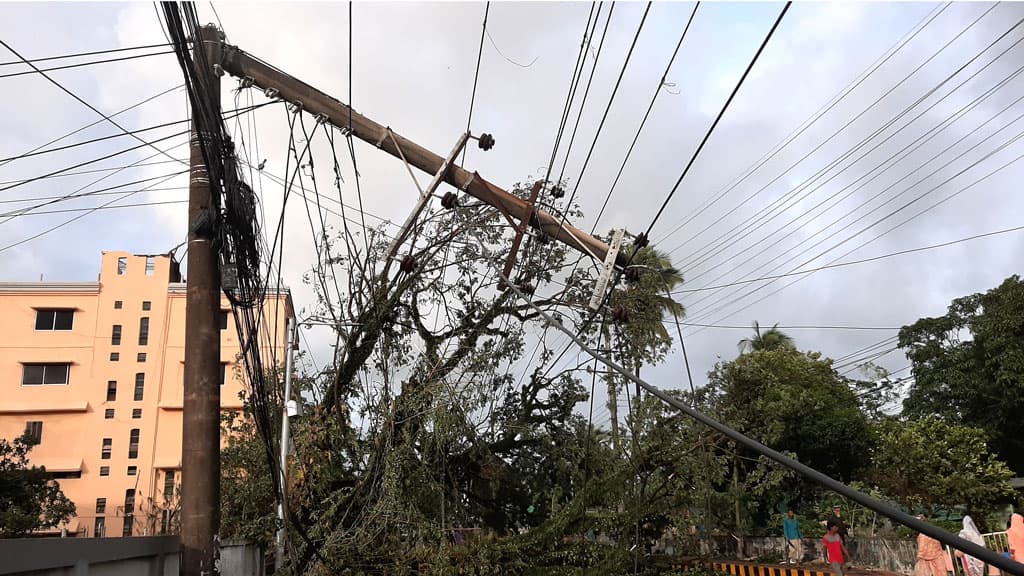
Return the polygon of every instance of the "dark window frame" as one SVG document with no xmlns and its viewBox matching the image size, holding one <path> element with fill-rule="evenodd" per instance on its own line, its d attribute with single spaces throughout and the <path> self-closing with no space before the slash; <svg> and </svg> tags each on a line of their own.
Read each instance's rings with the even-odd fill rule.
<svg viewBox="0 0 1024 576">
<path fill-rule="evenodd" d="M 117 381 L 113 380 L 109 380 L 107 383 L 107 392 L 106 401 L 111 402 L 116 401 L 117 393 Z"/>
<path fill-rule="evenodd" d="M 150 317 L 141 317 L 139 321 L 139 331 L 138 346 L 144 346 L 148 345 L 149 333 Z"/>
<path fill-rule="evenodd" d="M 111 352 L 109 357 L 109 361 L 114 362 L 119 362 L 120 357 L 119 352 L 114 351 L 116 352 Z"/>
<path fill-rule="evenodd" d="M 123 301 L 121 300 L 115 300 L 114 303 L 114 309 L 118 310 L 123 309 Z"/>
<path fill-rule="evenodd" d="M 22 386 L 70 385 L 70 369 L 72 364 L 68 362 L 52 363 L 54 362 L 43 362 L 39 363 L 23 363 Z M 51 378 L 55 378 L 63 371 L 63 381 L 46 381 Z M 38 379 L 35 373 L 38 369 Z"/>
<path fill-rule="evenodd" d="M 72 331 L 74 327 L 74 318 L 76 310 L 73 308 L 37 308 L 36 312 L 35 331 Z"/>
<path fill-rule="evenodd" d="M 133 401 L 142 401 L 144 397 L 145 381 L 145 372 L 140 372 L 136 374 L 135 381 L 135 385 L 133 397 Z"/>
<path fill-rule="evenodd" d="M 105 514 L 106 506 L 106 497 L 100 497 L 96 499 L 95 512 L 97 514 Z"/>
<path fill-rule="evenodd" d="M 145 276 L 153 276 L 155 273 L 155 257 L 151 256 L 145 256 Z"/>
<path fill-rule="evenodd" d="M 145 352 L 139 352 L 137 355 L 137 362 L 142 363 L 146 362 L 147 358 L 147 353 Z"/>
<path fill-rule="evenodd" d="M 112 459 L 112 438 L 102 438 L 101 456 L 101 460 L 108 460 Z"/>
<path fill-rule="evenodd" d="M 117 276 L 123 276 L 127 274 L 127 268 L 128 266 L 127 257 L 117 257 Z"/>
<path fill-rule="evenodd" d="M 29 438 L 33 445 L 37 445 L 41 443 L 42 437 L 43 425 L 43 421 L 27 421 L 26 424 L 25 435 Z"/>
<path fill-rule="evenodd" d="M 110 468 L 109 466 L 101 466 L 99 472 L 99 476 L 110 476 L 109 472 Z"/>
<path fill-rule="evenodd" d="M 129 447 L 128 452 L 128 459 L 138 459 L 141 431 L 141 429 L 130 429 Z"/>
<path fill-rule="evenodd" d="M 114 419 L 115 417 L 115 409 L 111 408 L 106 408 L 108 409 L 105 409 L 104 419 Z"/>
<path fill-rule="evenodd" d="M 121 345 L 123 329 L 123 326 L 119 324 L 112 325 L 111 341 L 111 345 L 116 346 Z"/>
<path fill-rule="evenodd" d="M 131 418 L 134 419 L 141 419 L 142 417 L 142 409 L 140 408 L 133 408 Z"/>
<path fill-rule="evenodd" d="M 130 476 L 137 476 L 137 466 L 135 465 L 131 465 L 127 467 L 127 475 Z"/>
</svg>

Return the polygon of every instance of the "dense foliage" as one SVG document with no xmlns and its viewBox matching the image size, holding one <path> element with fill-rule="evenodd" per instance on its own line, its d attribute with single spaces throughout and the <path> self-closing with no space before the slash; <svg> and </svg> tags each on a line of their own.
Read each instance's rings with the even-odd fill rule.
<svg viewBox="0 0 1024 576">
<path fill-rule="evenodd" d="M 778 534 L 784 510 L 796 508 L 808 536 L 814 536 L 833 503 L 841 502 L 856 533 L 876 533 L 890 528 L 882 519 L 811 484 L 790 471 L 713 433 L 639 390 L 624 377 L 587 358 L 561 357 L 551 338 L 534 348 L 527 342 L 552 328 L 496 276 L 511 234 L 499 212 L 465 202 L 450 210 L 429 210 L 389 264 L 382 264 L 392 241 L 377 231 L 364 238 L 346 229 L 309 277 L 321 300 L 310 314 L 339 323 L 336 363 L 299 379 L 307 414 L 295 421 L 287 487 L 294 522 L 288 528 L 290 572 L 306 574 L 584 574 L 669 573 L 653 549 L 691 555 L 709 553 L 708 538 L 731 542 L 753 534 Z M 1013 440 L 967 417 L 977 399 L 944 383 L 952 373 L 964 389 L 977 384 L 960 361 L 1007 386 L 1019 385 L 1013 361 L 1020 345 L 999 333 L 1018 334 L 1024 312 L 1004 284 L 998 297 L 955 309 L 971 318 L 960 322 L 975 334 L 974 350 L 951 337 L 957 322 L 919 322 L 901 332 L 919 379 L 902 416 L 885 413 L 894 383 L 878 370 L 862 381 L 840 375 L 829 358 L 805 348 L 775 326 L 763 331 L 757 322 L 735 359 L 720 362 L 695 389 L 675 396 L 764 443 L 876 496 L 915 509 L 989 511 L 1009 499 L 1004 452 Z M 635 374 L 663 361 L 675 343 L 673 326 L 686 310 L 669 295 L 684 279 L 664 255 L 651 248 L 624 247 L 636 265 L 612 291 L 605 309 L 590 322 L 588 304 L 596 277 L 592 267 L 566 267 L 573 257 L 564 246 L 534 234 L 526 240 L 510 281 L 523 291 L 562 286 L 554 295 L 534 298 L 543 309 Z M 224 453 L 223 532 L 268 542 L 277 528 L 265 443 L 243 419 L 228 419 L 232 437 Z M 608 394 L 609 422 L 596 426 L 589 404 L 600 384 Z M 555 211 L 566 209 L 549 196 L 543 200 Z"/>
<path fill-rule="evenodd" d="M 75 506 L 62 492 L 57 482 L 51 479 L 45 468 L 30 465 L 27 459 L 33 445 L 27 435 L 9 442 L 0 438 L 0 538 L 22 537 L 34 530 L 54 527 L 67 521 L 75 515 Z"/>
</svg>

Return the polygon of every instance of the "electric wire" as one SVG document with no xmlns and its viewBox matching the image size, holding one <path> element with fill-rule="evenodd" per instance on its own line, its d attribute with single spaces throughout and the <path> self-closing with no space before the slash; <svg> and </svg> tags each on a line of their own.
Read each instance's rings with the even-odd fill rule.
<svg viewBox="0 0 1024 576">
<path fill-rule="evenodd" d="M 60 83 L 55 80 L 32 63 L 27 61 L 22 55 L 15 50 L 4 40 L 0 39 L 0 44 L 31 67 L 36 72 L 74 99 L 105 119 L 109 123 L 126 133 L 130 132 L 111 117 L 102 112 Z M 135 139 L 147 146 L 161 152 L 169 158 L 174 159 L 173 157 L 158 148 L 152 143 L 146 141 L 133 134 L 129 134 Z"/>
<path fill-rule="evenodd" d="M 35 67 L 33 61 L 26 60 L 22 62 L 33 67 L 33 70 L 29 70 L 4 74 L 0 74 L 0 79 L 10 78 L 35 74 L 40 74 L 45 76 L 46 72 L 74 69 L 101 64 L 139 59 L 149 57 L 175 54 L 173 50 L 164 51 L 113 58 L 50 67 L 48 68 L 39 68 Z"/>
</svg>

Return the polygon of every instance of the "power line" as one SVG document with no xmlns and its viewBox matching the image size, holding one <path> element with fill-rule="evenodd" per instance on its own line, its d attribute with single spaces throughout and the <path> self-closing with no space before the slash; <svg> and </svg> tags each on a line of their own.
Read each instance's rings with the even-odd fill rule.
<svg viewBox="0 0 1024 576">
<path fill-rule="evenodd" d="M 33 64 L 27 61 L 21 54 L 16 51 L 7 43 L 0 39 L 0 45 L 2 45 L 32 68 L 50 82 L 76 100 L 81 103 L 119 129 L 126 133 L 130 132 L 118 123 L 111 117 L 105 114 L 48 75 Z M 174 158 L 153 144 L 142 139 L 132 133 L 132 137 L 144 144 L 160 152 L 169 158 L 174 159 Z"/>
<path fill-rule="evenodd" d="M 0 79 L 36 74 L 41 74 L 48 72 L 73 69 L 100 64 L 132 60 L 137 59 L 155 56 L 174 54 L 173 50 L 164 51 L 120 57 L 58 66 L 42 69 L 35 67 L 32 61 L 25 60 L 23 63 L 32 66 L 34 70 L 29 70 L 12 73 L 0 74 Z"/>
<path fill-rule="evenodd" d="M 891 118 L 882 126 L 874 131 L 849 150 L 830 162 L 791 191 L 779 197 L 761 212 L 749 217 L 712 241 L 706 244 L 686 258 L 684 262 L 692 266 L 696 266 L 706 261 L 729 246 L 731 242 L 737 241 L 748 236 L 768 222 L 779 216 L 788 206 L 777 212 L 779 208 L 795 195 L 847 159 L 903 117 L 937 91 L 994 45 L 1013 29 L 1013 27 L 957 69 L 900 112 Z M 993 59 L 985 67 L 981 68 L 903 126 L 878 143 L 874 147 L 863 154 L 856 160 L 805 194 L 799 199 L 791 202 L 790 206 L 795 204 L 855 165 L 857 161 L 861 160 L 878 148 L 954 93 L 979 74 L 1015 45 L 1016 43 Z M 789 170 L 785 171 L 746 199 L 744 203 L 764 190 Z M 857 119 L 900 85 L 896 85 L 873 104 L 859 114 Z M 903 149 L 901 153 L 928 136 L 927 132 Z M 791 169 L 815 152 L 820 146 L 806 155 L 798 162 L 790 166 Z M 683 242 L 668 253 L 672 254 L 682 248 L 687 242 Z M 965 113 L 974 106 L 969 105 L 961 109 L 954 117 L 961 113 Z M 715 221 L 719 222 L 733 212 L 731 211 Z M 890 159 L 886 159 L 878 167 L 884 166 Z M 857 183 L 859 179 L 847 185 L 847 188 Z M 990 92 L 978 98 L 988 97 Z M 850 125 L 856 118 L 845 124 Z M 842 131 L 840 128 L 833 136 Z M 805 213 L 815 210 L 816 206 Z M 1008 82 L 1012 75 L 1003 82 Z M 904 78 L 908 79 L 914 72 Z M 837 196 L 841 190 L 831 197 Z M 937 128 L 942 127 L 943 121 Z M 915 71 L 920 70 L 920 65 Z M 999 88 L 1002 83 L 994 88 Z M 750 225 L 757 222 L 755 226 Z"/>
<path fill-rule="evenodd" d="M 834 202 L 822 214 L 828 211 L 899 163 L 1003 87 L 1024 71 L 1022 66 L 949 117 L 927 131 L 895 154 L 887 155 L 886 159 L 863 175 L 770 233 L 761 241 L 748 248 L 739 251 L 725 260 L 714 265 L 704 273 L 715 269 L 758 245 L 762 246 L 761 250 L 709 281 L 715 282 L 731 273 L 796 233 L 800 228 L 795 228 L 778 240 L 771 242 L 767 240 L 790 225 L 847 191 L 844 195 Z M 829 228 L 886 193 L 977 132 L 1022 100 L 1022 96 L 997 112 L 919 166 L 819 230 L 796 245 L 791 250 L 809 242 Z M 1017 121 L 1024 116 L 1021 115 L 947 162 L 932 174 L 962 157 Z M 975 76 L 980 70 L 926 109 L 899 130 L 904 129 L 951 95 Z M 823 185 L 854 165 L 852 163 L 814 189 L 795 200 L 791 206 L 801 201 Z M 779 212 L 737 237 L 735 241 L 741 240 L 783 212 Z M 891 164 L 867 180 L 863 179 L 887 164 Z M 712 253 L 698 262 L 695 266 L 709 258 Z M 892 138 L 896 132 L 884 140 Z M 872 149 L 877 149 L 884 141 Z M 860 157 L 865 158 L 870 151 Z M 921 183 L 923 179 L 914 184 Z"/>
<path fill-rule="evenodd" d="M 139 46 L 110 49 L 53 56 L 37 58 L 26 60 L 17 60 L 4 62 L 0 62 L 0 66 L 21 65 L 27 63 L 32 63 L 89 56 L 123 52 L 172 46 L 170 43 L 159 43 Z"/>
<path fill-rule="evenodd" d="M 19 157 L 29 155 L 57 142 L 58 142 L 105 121 L 105 119 L 100 119 L 47 142 L 21 154 Z M 184 88 L 184 84 L 179 84 L 140 101 L 132 105 L 122 109 L 110 115 L 111 118 L 115 117 L 152 101 L 171 92 Z M 13 160 L 0 161 L 0 166 L 5 165 Z"/>
<path fill-rule="evenodd" d="M 635 146 L 645 126 L 657 99 L 666 83 L 667 77 L 672 67 L 700 4 L 698 0 L 691 12 L 663 74 L 660 79 L 645 113 L 608 192 L 591 229 L 591 234 L 593 234 L 605 210 L 631 156 Z"/>
<path fill-rule="evenodd" d="M 865 218 L 887 204 L 891 202 L 914 187 L 928 179 L 931 176 L 926 176 L 905 189 L 901 193 L 851 222 L 842 228 L 832 233 L 823 240 L 831 239 L 857 222 Z M 1016 138 L 1001 145 L 991 152 L 974 162 L 966 168 L 945 181 L 938 186 L 934 187 L 912 201 L 911 204 L 919 200 L 931 192 L 953 179 L 962 174 L 967 170 L 975 166 L 1014 141 L 1021 136 L 1019 134 Z M 1024 116 L 1024 115 L 1018 117 L 981 141 L 958 155 L 958 156 L 945 164 L 949 165 L 953 161 L 962 157 L 975 148 L 976 148 L 986 141 L 992 138 Z M 915 170 L 894 183 L 860 205 L 858 209 L 866 205 L 913 174 Z M 980 98 L 987 97 L 994 90 L 999 88 L 1014 77 L 1024 71 L 1024 67 L 1022 67 L 1012 73 L 1004 80 L 996 85 Z M 776 270 L 783 265 L 804 254 L 814 247 L 814 244 L 806 248 L 802 251 L 791 257 L 774 268 L 772 271 Z M 816 233 L 810 238 L 806 239 L 797 246 L 802 245 L 811 239 L 818 236 L 822 232 L 838 222 L 843 218 L 841 217 Z M 1007 52 L 1012 46 L 1005 50 L 998 56 L 987 64 L 980 70 L 975 73 L 972 78 L 992 64 L 1001 56 Z M 832 248 L 822 253 L 821 256 L 865 231 L 865 229 L 849 237 Z M 941 155 L 967 137 L 965 136 L 938 154 Z M 956 87 L 958 88 L 968 82 L 971 78 L 969 78 Z M 1024 37 L 1015 41 L 1014 46 L 1024 40 Z M 932 175 L 943 169 L 945 167 L 939 167 Z M 962 66 L 958 71 L 953 73 L 954 75 L 965 67 Z M 813 259 L 804 263 L 803 265 L 810 263 Z M 1006 107 L 998 113 L 1000 114 L 1006 109 Z M 1023 18 L 1018 24 L 1024 22 Z M 891 213 L 887 218 L 895 213 Z M 977 56 L 971 60 L 972 62 Z M 988 46 L 991 47 L 993 43 Z"/>
<path fill-rule="evenodd" d="M 190 122 L 192 120 L 187 118 L 186 119 L 164 123 L 144 128 L 109 135 L 45 150 L 41 150 L 37 149 L 14 156 L 0 159 L 0 166 L 4 165 L 15 160 L 56 152 L 114 139 L 126 136 L 133 136 L 141 133 Z M 273 103 L 274 102 L 266 102 L 261 104 L 239 109 L 230 110 L 222 112 L 226 119 L 231 119 L 251 111 L 255 110 Z"/>
<path fill-rule="evenodd" d="M 651 231 L 663 213 L 685 177 L 727 110 L 732 101 L 740 89 L 787 12 L 793 2 L 788 0 L 785 5 L 731 93 L 684 168 L 677 181 L 663 202 L 645 233 L 645 237 L 649 237 Z"/>
<path fill-rule="evenodd" d="M 46 235 L 66 226 L 98 210 L 146 190 L 145 188 L 133 191 L 131 191 L 108 202 L 89 209 L 83 213 L 31 236 L 7 245 L 0 247 L 0 252 L 16 247 Z M 154 186 L 170 180 L 171 176 L 154 184 Z"/>
<path fill-rule="evenodd" d="M 798 127 L 759 160 L 749 167 L 731 184 L 725 188 L 672 230 L 658 239 L 659 243 L 676 233 L 680 229 L 695 218 L 738 186 L 774 157 L 819 120 L 904 47 L 911 40 L 949 6 L 949 2 L 936 12 L 926 17 L 913 28 L 899 41 L 863 72 L 817 111 L 809 117 Z"/>
<path fill-rule="evenodd" d="M 130 204 L 108 205 L 103 205 L 95 207 L 90 207 L 59 209 L 43 211 L 38 211 L 25 214 L 9 213 L 0 213 L 0 216 L 8 216 L 12 215 L 19 216 L 30 216 L 80 212 L 87 212 L 91 213 L 100 210 L 141 207 L 187 203 L 187 200 L 173 200 L 171 201 L 156 201 Z M 142 190 L 128 191 L 134 193 L 144 191 Z M 187 189 L 187 187 L 182 187 L 179 189 Z"/>
<path fill-rule="evenodd" d="M 1024 154 L 1021 154 L 960 189 L 948 195 L 944 198 L 867 241 L 862 243 L 833 260 L 830 264 L 861 248 L 918 217 L 1003 170 L 1012 164 L 1024 158 Z M 980 159 L 971 166 L 960 171 L 935 187 L 915 198 L 894 211 L 886 215 L 834 246 L 813 257 L 797 267 L 801 267 L 831 251 L 915 203 L 934 190 L 962 174 L 975 165 L 986 159 L 1024 136 L 1024 131 Z M 806 275 L 797 278 L 792 282 L 754 301 L 731 313 L 727 317 L 731 316 L 773 295 L 813 273 L 811 272 Z M 732 301 L 701 315 L 706 317 L 752 294 L 764 285 L 752 291 L 740 296 Z"/>
<path fill-rule="evenodd" d="M 669 203 L 691 167 L 736 95 L 766 46 L 774 34 L 791 5 L 791 0 L 786 3 L 731 93 L 705 135 L 685 166 L 675 184 L 668 194 L 645 232 L 638 238 L 637 247 L 646 243 L 646 239 Z M 601 309 L 606 305 L 625 270 L 632 262 L 639 250 L 632 250 L 625 266 L 619 269 L 607 292 L 604 296 L 599 307 L 591 313 L 581 326 L 577 333 L 583 334 Z M 569 342 L 555 361 L 556 364 L 571 347 L 573 342 Z"/>
<path fill-rule="evenodd" d="M 653 2 L 648 1 L 623 63 L 606 106 L 583 163 L 580 172 L 566 206 L 571 206 L 575 198 L 582 180 L 598 141 L 630 61 Z M 566 215 L 563 213 L 562 226 L 565 224 Z"/>
<path fill-rule="evenodd" d="M 485 11 L 483 19 L 481 35 L 478 52 L 471 94 L 469 109 L 466 126 L 466 133 L 470 132 L 472 118 L 475 105 L 475 101 L 482 58 L 482 54 L 484 43 L 484 36 L 487 31 L 487 23 L 489 12 L 490 2 L 488 1 L 485 6 Z M 468 146 L 464 146 L 462 152 L 462 159 L 461 163 L 465 166 L 465 162 Z"/>
<path fill-rule="evenodd" d="M 1024 230 L 1024 225 L 970 236 L 946 242 L 908 249 L 868 258 L 841 263 L 826 265 L 795 272 L 741 280 L 731 283 L 692 289 L 682 289 L 673 291 L 672 295 L 705 291 L 715 290 L 767 280 L 772 280 L 794 276 L 798 276 L 827 269 L 838 268 L 871 262 L 897 256 L 945 247 L 983 238 Z"/>
</svg>

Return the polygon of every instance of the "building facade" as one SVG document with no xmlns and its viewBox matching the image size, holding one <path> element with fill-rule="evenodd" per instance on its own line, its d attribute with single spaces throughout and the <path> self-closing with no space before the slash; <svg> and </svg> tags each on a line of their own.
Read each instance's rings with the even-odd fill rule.
<svg viewBox="0 0 1024 576">
<path fill-rule="evenodd" d="M 98 282 L 0 283 L 0 417 L 0 438 L 11 440 L 28 432 L 38 441 L 29 455 L 32 464 L 45 467 L 59 483 L 64 494 L 75 503 L 78 517 L 53 531 L 78 536 L 152 535 L 171 531 L 178 507 L 181 460 L 186 291 L 176 262 L 169 256 L 134 255 L 123 252 L 104 252 Z M 235 369 L 240 343 L 226 297 L 221 302 L 221 406 L 223 410 L 241 410 L 242 371 Z M 279 363 L 284 360 L 287 321 L 294 313 L 287 289 L 268 295 L 262 315 L 261 346 L 275 349 Z"/>
</svg>

